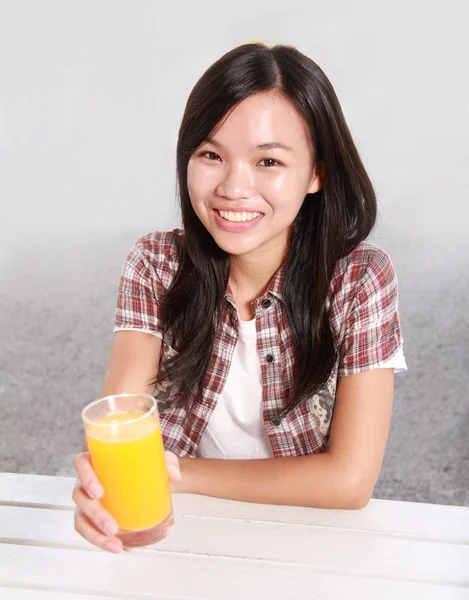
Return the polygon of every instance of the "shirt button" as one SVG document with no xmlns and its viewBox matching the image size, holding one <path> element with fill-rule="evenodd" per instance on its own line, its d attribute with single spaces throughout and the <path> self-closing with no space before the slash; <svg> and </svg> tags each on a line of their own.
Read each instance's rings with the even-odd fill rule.
<svg viewBox="0 0 469 600">
<path fill-rule="evenodd" d="M 275 362 L 274 361 L 274 356 L 272 354 L 268 354 L 265 356 L 265 360 L 269 363 Z"/>
<path fill-rule="evenodd" d="M 271 301 L 267 299 L 265 299 L 261 304 L 262 308 L 266 309 L 270 307 L 271 305 Z"/>
<path fill-rule="evenodd" d="M 277 417 L 275 417 L 271 419 L 271 424 L 276 427 L 280 425 L 281 421 L 281 419 Z"/>
</svg>

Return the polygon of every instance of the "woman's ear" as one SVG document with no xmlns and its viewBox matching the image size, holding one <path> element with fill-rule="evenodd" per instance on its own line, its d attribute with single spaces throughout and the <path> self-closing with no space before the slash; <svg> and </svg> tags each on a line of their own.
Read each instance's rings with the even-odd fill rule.
<svg viewBox="0 0 469 600">
<path fill-rule="evenodd" d="M 324 183 L 324 175 L 325 171 L 323 163 L 319 163 L 314 169 L 312 178 L 310 184 L 308 188 L 308 194 L 312 194 L 318 192 L 323 187 Z"/>
</svg>

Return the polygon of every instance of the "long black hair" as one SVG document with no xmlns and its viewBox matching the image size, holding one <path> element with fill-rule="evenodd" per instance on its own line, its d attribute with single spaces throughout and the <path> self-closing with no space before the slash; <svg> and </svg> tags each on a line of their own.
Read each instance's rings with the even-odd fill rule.
<svg viewBox="0 0 469 600">
<path fill-rule="evenodd" d="M 271 90 L 281 94 L 295 106 L 305 121 L 313 148 L 314 164 L 323 170 L 323 187 L 318 193 L 307 195 L 293 224 L 287 256 L 283 296 L 294 349 L 295 367 L 293 392 L 286 402 L 285 414 L 302 400 L 320 390 L 330 377 L 338 357 L 326 309 L 327 296 L 336 263 L 368 236 L 376 220 L 376 198 L 372 185 L 359 156 L 332 85 L 318 65 L 292 46 L 278 45 L 270 48 L 263 44 L 254 43 L 240 46 L 225 54 L 204 73 L 189 96 L 180 128 L 177 147 L 177 178 L 184 233 L 179 247 L 180 265 L 177 276 L 167 293 L 164 306 L 164 327 L 175 341 L 178 354 L 167 364 L 168 372 L 181 400 L 202 392 L 220 316 L 230 268 L 230 256 L 219 248 L 193 210 L 187 184 L 187 168 L 190 157 L 238 103 L 254 94 Z"/>
</svg>

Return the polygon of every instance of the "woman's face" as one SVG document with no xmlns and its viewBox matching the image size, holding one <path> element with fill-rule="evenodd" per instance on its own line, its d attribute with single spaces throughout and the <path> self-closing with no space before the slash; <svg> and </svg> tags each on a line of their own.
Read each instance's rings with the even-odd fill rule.
<svg viewBox="0 0 469 600">
<path fill-rule="evenodd" d="M 287 246 L 289 229 L 298 213 L 306 195 L 318 191 L 321 186 L 320 179 L 313 169 L 313 156 L 305 125 L 300 115 L 290 102 L 280 95 L 269 92 L 254 95 L 241 102 L 229 115 L 213 136 L 195 151 L 188 164 L 188 187 L 192 205 L 197 215 L 219 246 L 229 254 L 239 256 L 256 251 L 272 250 L 273 244 L 284 252 Z"/>
</svg>

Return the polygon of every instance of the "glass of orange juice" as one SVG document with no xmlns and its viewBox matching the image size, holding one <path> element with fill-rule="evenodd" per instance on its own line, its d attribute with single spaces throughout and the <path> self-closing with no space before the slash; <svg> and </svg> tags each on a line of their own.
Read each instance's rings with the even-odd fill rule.
<svg viewBox="0 0 469 600">
<path fill-rule="evenodd" d="M 153 397 L 143 394 L 121 394 L 102 398 L 93 402 L 84 408 L 82 415 L 88 445 L 94 470 L 104 489 L 102 503 L 119 525 L 119 531 L 117 535 L 127 547 L 139 547 L 155 543 L 168 535 L 174 522 L 169 480 L 166 468 L 163 445 L 156 402 Z"/>
</svg>

